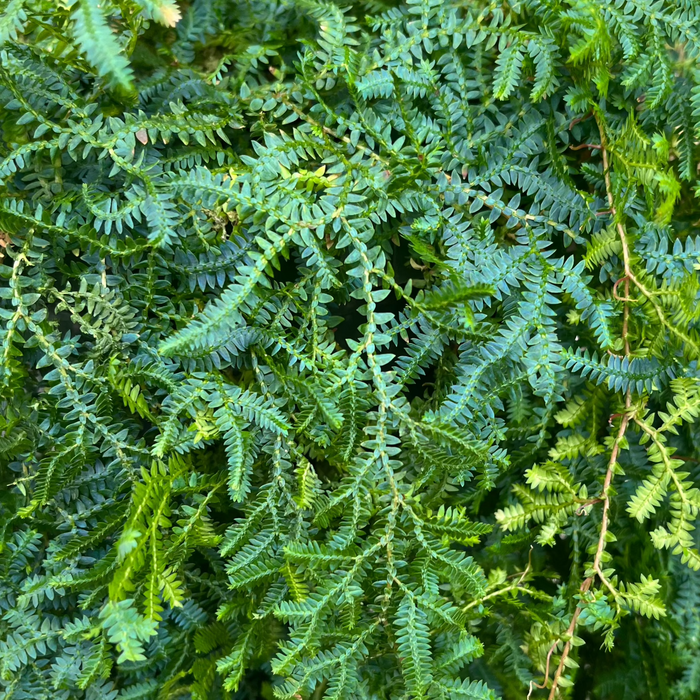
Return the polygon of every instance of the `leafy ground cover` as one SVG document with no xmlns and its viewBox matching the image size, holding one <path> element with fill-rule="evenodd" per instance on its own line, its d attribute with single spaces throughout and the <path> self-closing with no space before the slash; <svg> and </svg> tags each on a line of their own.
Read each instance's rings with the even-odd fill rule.
<svg viewBox="0 0 700 700">
<path fill-rule="evenodd" d="M 485 700 L 520 698 L 680 699 L 700 696 L 700 555 L 694 528 L 700 506 L 698 228 L 695 192 L 698 150 L 700 5 L 696 0 L 361 0 L 341 5 L 321 0 L 61 0 L 4 0 L 0 14 L 0 698 L 20 700 L 252 699 Z"/>
</svg>

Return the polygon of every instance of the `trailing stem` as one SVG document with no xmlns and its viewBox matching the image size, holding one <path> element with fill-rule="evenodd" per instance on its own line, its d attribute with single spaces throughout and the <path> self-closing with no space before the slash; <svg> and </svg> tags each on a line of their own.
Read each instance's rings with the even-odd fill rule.
<svg viewBox="0 0 700 700">
<path fill-rule="evenodd" d="M 572 647 L 572 638 L 575 633 L 582 608 L 581 603 L 597 577 L 604 586 L 608 589 L 614 600 L 619 596 L 604 574 L 601 564 L 610 522 L 610 489 L 620 448 L 632 416 L 631 393 L 627 390 L 625 411 L 620 418 L 620 423 L 611 452 L 599 501 L 603 506 L 600 531 L 593 563 L 591 568 L 592 574 L 584 579 L 579 588 L 580 602 L 575 609 L 565 635 L 566 640 L 561 657 L 553 678 L 548 700 L 555 700 L 559 683 Z M 628 334 L 629 320 L 629 289 L 630 281 L 634 283 L 646 297 L 650 295 L 639 282 L 632 271 L 630 248 L 625 228 L 615 205 L 612 186 L 605 128 L 601 117 L 596 110 L 595 117 L 599 128 L 601 143 L 599 147 L 602 157 L 605 186 L 610 212 L 615 222 L 621 245 L 624 268 L 624 276 L 616 282 L 624 281 L 625 291 L 623 302 L 623 318 L 622 335 L 625 357 L 630 358 L 631 354 Z M 545 688 L 548 682 L 550 659 L 559 642 L 558 639 L 551 647 L 547 657 L 544 682 L 541 686 L 531 683 L 528 698 L 534 687 Z"/>
</svg>

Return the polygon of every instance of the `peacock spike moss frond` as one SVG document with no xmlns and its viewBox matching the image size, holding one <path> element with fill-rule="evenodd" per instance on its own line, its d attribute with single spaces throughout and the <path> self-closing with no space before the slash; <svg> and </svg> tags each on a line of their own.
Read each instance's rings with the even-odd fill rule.
<svg viewBox="0 0 700 700">
<path fill-rule="evenodd" d="M 245 700 L 456 700 L 698 697 L 700 446 L 700 245 L 694 203 L 700 121 L 700 2 L 693 0 L 329 1 L 7 0 L 0 2 L 0 651 L 0 696 L 9 700 Z"/>
</svg>

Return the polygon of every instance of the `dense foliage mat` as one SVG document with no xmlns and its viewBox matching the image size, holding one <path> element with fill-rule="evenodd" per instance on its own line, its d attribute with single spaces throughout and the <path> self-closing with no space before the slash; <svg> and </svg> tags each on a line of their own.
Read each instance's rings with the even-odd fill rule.
<svg viewBox="0 0 700 700">
<path fill-rule="evenodd" d="M 359 0 L 347 7 L 320 0 L 59 0 L 4 0 L 0 14 L 0 693 L 5 700 L 321 699 L 674 698 L 700 698 L 700 554 L 694 528 L 700 505 L 700 332 L 696 180 L 699 100 L 700 4 L 697 0 Z"/>
</svg>

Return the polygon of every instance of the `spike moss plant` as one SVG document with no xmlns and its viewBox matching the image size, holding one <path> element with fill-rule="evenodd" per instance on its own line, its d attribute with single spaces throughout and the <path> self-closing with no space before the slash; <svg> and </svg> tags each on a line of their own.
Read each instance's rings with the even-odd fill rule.
<svg viewBox="0 0 700 700">
<path fill-rule="evenodd" d="M 700 697 L 700 553 L 696 524 L 700 508 L 700 240 L 696 188 L 700 129 L 700 0 L 352 0 L 343 5 L 327 0 L 1 0 L 0 13 L 0 695 L 3 700 L 304 700 L 687 699 Z"/>
</svg>

